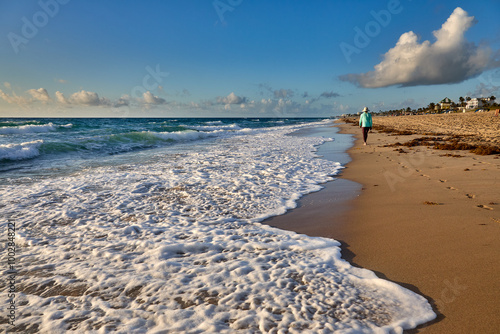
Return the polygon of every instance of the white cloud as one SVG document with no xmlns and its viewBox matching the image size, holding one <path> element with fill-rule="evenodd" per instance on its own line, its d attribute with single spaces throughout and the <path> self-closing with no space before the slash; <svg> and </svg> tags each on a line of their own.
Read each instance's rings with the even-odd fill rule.
<svg viewBox="0 0 500 334">
<path fill-rule="evenodd" d="M 4 86 L 8 89 L 11 89 L 11 84 L 8 82 L 4 82 Z"/>
<path fill-rule="evenodd" d="M 216 101 L 217 101 L 218 104 L 223 104 L 225 110 L 231 110 L 231 105 L 244 105 L 245 102 L 247 102 L 247 98 L 238 96 L 232 92 L 226 97 L 217 97 Z"/>
<path fill-rule="evenodd" d="M 100 97 L 98 93 L 89 91 L 82 90 L 74 93 L 67 97 L 61 91 L 56 91 L 53 100 L 45 88 L 43 88 L 26 90 L 30 97 L 20 96 L 16 95 L 13 91 L 9 93 L 0 90 L 0 100 L 3 100 L 11 104 L 16 104 L 20 106 L 25 106 L 40 101 L 46 103 L 55 103 L 69 107 L 74 106 L 107 107 L 112 107 L 117 108 L 131 106 L 131 105 L 138 106 L 142 105 L 148 108 L 154 105 L 162 105 L 167 103 L 165 99 L 159 97 L 154 95 L 149 91 L 144 93 L 142 98 L 138 99 L 134 99 L 126 94 L 117 99 L 112 101 L 105 97 Z M 10 87 L 10 84 L 4 82 L 4 86 Z"/>
<path fill-rule="evenodd" d="M 62 104 L 68 104 L 69 102 L 65 97 L 63 93 L 59 91 L 55 91 L 56 101 Z"/>
<path fill-rule="evenodd" d="M 0 92 L 0 98 L 1 98 L 10 104 L 26 105 L 30 102 L 25 98 L 21 96 L 17 96 L 13 91 L 12 94 L 13 95 L 9 95 L 4 92 L 1 89 Z"/>
<path fill-rule="evenodd" d="M 148 91 L 143 94 L 143 101 L 145 104 L 152 105 L 158 105 L 165 104 L 166 102 L 166 100 L 157 96 L 153 95 L 150 91 Z"/>
<path fill-rule="evenodd" d="M 217 97 L 217 102 L 220 104 L 230 105 L 233 104 L 241 104 L 245 102 L 246 100 L 246 98 L 244 97 L 240 97 L 234 94 L 234 92 L 232 92 L 226 97 Z"/>
<path fill-rule="evenodd" d="M 71 104 L 79 105 L 94 106 L 107 106 L 111 104 L 111 102 L 106 98 L 100 98 L 97 93 L 83 90 L 79 92 L 73 93 L 70 98 L 69 100 Z"/>
<path fill-rule="evenodd" d="M 117 108 L 125 106 L 129 106 L 130 104 L 130 96 L 126 94 L 121 97 L 115 102 L 114 107 Z"/>
<path fill-rule="evenodd" d="M 350 74 L 339 77 L 343 80 L 352 82 L 362 87 L 371 88 L 384 87 L 394 85 L 408 86 L 456 83 L 478 76 L 484 71 L 495 66 L 492 57 L 492 50 L 488 47 L 479 47 L 465 39 L 464 34 L 475 22 L 474 18 L 458 6 L 439 30 L 432 32 L 437 40 L 433 43 L 426 41 L 419 43 L 417 35 L 411 31 L 401 35 L 396 45 L 385 54 L 383 61 L 375 66 L 373 71 L 360 74 Z"/>
<path fill-rule="evenodd" d="M 47 91 L 45 88 L 40 88 L 38 89 L 31 89 L 27 91 L 34 99 L 43 102 L 48 102 L 52 100 Z"/>
</svg>

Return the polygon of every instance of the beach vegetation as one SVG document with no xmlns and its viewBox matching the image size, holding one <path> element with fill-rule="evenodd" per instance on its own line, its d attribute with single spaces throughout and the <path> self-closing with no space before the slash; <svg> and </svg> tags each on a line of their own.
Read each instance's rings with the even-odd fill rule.
<svg viewBox="0 0 500 334">
<path fill-rule="evenodd" d="M 442 150 L 466 150 L 477 155 L 485 155 L 500 154 L 500 148 L 499 146 L 484 144 L 472 144 L 462 141 L 466 136 L 460 136 L 456 136 L 446 137 L 422 137 L 416 138 L 404 143 L 397 142 L 393 144 L 386 145 L 383 147 L 394 147 L 403 146 L 407 147 L 422 146 L 429 146 L 435 149 Z"/>
</svg>

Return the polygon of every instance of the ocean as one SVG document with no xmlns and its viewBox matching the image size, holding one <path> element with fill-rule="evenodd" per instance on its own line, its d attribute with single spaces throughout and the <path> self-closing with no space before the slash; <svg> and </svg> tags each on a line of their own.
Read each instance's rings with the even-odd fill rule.
<svg viewBox="0 0 500 334">
<path fill-rule="evenodd" d="M 436 316 L 425 298 L 395 284 L 378 278 L 371 271 L 353 267 L 341 258 L 339 242 L 331 239 L 306 236 L 260 224 L 264 219 L 281 214 L 296 207 L 297 200 L 306 194 L 320 190 L 325 182 L 333 181 L 345 162 L 328 159 L 317 152 L 320 147 L 343 141 L 330 119 L 189 119 L 0 119 L 0 218 L 2 229 L 1 263 L 4 277 L 15 277 L 0 282 L 0 297 L 4 305 L 14 305 L 14 321 L 6 306 L 0 316 L 0 325 L 15 333 L 65 333 L 72 330 L 83 333 L 398 333 L 431 320 Z M 296 132 L 312 128 L 331 135 L 290 135 Z M 15 253 L 9 247 L 15 241 Z"/>
</svg>

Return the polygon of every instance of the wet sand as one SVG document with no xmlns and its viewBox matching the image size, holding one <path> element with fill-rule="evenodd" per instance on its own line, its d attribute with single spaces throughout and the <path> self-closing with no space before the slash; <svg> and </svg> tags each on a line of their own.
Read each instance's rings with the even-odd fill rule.
<svg viewBox="0 0 500 334">
<path fill-rule="evenodd" d="M 428 146 L 383 146 L 399 142 L 403 143 L 423 136 L 452 135 L 470 143 L 497 144 L 500 132 L 490 131 L 500 125 L 500 120 L 485 112 L 480 121 L 472 115 L 442 115 L 374 118 L 374 124 L 417 132 L 411 135 L 397 135 L 384 133 L 382 127 L 370 133 L 367 146 L 362 145 L 359 128 L 354 124 L 339 124 L 343 133 L 352 133 L 358 139 L 349 151 L 351 159 L 337 180 L 327 183 L 324 190 L 304 197 L 298 208 L 286 214 L 266 221 L 270 225 L 314 236 L 330 237 L 342 242 L 343 257 L 355 265 L 372 270 L 380 277 L 393 281 L 428 298 L 438 315 L 437 319 L 407 333 L 498 333 L 500 329 L 500 219 L 500 160 L 498 154 L 482 156 L 471 153 L 467 150 L 438 150 Z M 475 121 L 480 136 L 470 132 L 469 120 Z M 442 116 L 457 117 L 450 122 Z M 343 189 L 349 196 L 341 196 Z"/>
</svg>

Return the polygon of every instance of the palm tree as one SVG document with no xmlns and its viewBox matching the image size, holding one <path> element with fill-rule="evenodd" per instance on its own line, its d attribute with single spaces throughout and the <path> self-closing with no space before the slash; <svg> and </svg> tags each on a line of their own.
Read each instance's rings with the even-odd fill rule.
<svg viewBox="0 0 500 334">
<path fill-rule="evenodd" d="M 491 96 L 490 99 L 491 103 L 492 101 L 492 106 L 497 106 L 496 101 L 495 103 L 496 97 L 495 96 Z"/>
<path fill-rule="evenodd" d="M 462 108 L 464 106 L 465 100 L 461 95 L 459 98 L 459 102 L 460 101 Z"/>
</svg>

